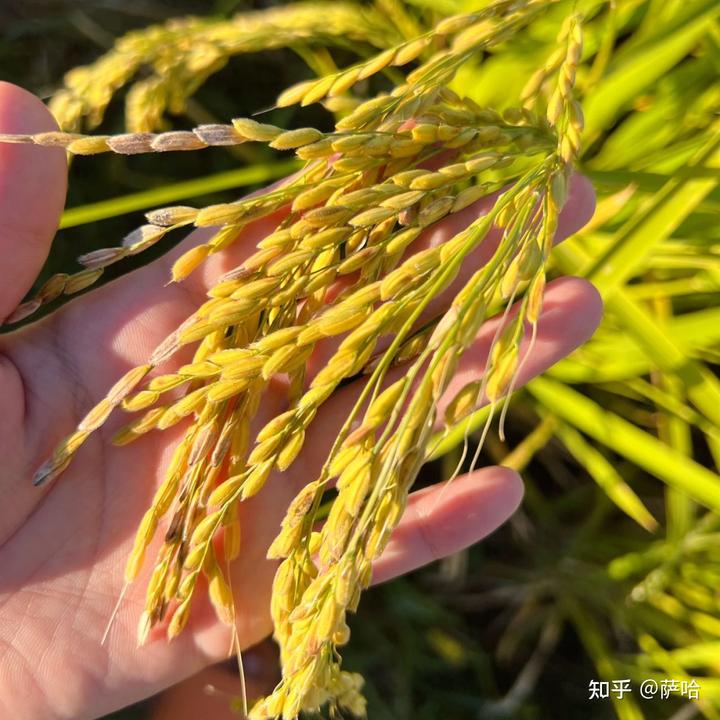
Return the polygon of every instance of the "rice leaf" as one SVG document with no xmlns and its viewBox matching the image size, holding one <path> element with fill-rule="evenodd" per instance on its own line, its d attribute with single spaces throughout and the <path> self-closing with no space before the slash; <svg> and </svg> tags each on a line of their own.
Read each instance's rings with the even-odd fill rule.
<svg viewBox="0 0 720 720">
<path fill-rule="evenodd" d="M 660 77 L 687 55 L 711 26 L 713 21 L 720 13 L 720 5 L 711 0 L 695 2 L 688 14 L 675 24 L 659 30 L 657 34 L 626 54 L 617 56 L 611 64 L 605 79 L 587 99 L 585 105 L 587 143 L 592 142 L 602 130 L 609 128 L 615 119 L 639 96 Z"/>
<path fill-rule="evenodd" d="M 658 523 L 639 497 L 618 472 L 609 460 L 598 450 L 590 444 L 586 442 L 582 435 L 569 425 L 562 423 L 556 430 L 556 434 L 568 450 L 615 504 L 630 517 L 649 532 L 655 532 L 658 528 Z"/>
<path fill-rule="evenodd" d="M 658 192 L 644 211 L 632 219 L 615 234 L 614 240 L 600 256 L 593 258 L 582 274 L 594 283 L 605 297 L 623 285 L 636 274 L 647 256 L 661 241 L 667 239 L 717 185 L 720 175 L 706 179 L 689 179 L 680 173 L 667 182 L 663 189 Z M 720 162 L 720 132 L 715 132 L 690 166 L 712 167 L 720 173 L 718 166 Z"/>
<path fill-rule="evenodd" d="M 528 386 L 528 390 L 545 407 L 571 425 L 637 465 L 667 484 L 684 492 L 710 509 L 720 512 L 720 477 L 693 460 L 682 455 L 651 435 L 615 414 L 601 407 L 593 401 L 565 385 L 544 377 L 534 379 Z"/>
<path fill-rule="evenodd" d="M 168 184 L 146 191 L 126 195 L 122 197 L 67 209 L 61 217 L 60 229 L 74 227 L 136 211 L 143 210 L 184 199 L 265 182 L 285 176 L 298 168 L 298 163 L 293 160 L 254 165 L 178 183 Z"/>
</svg>

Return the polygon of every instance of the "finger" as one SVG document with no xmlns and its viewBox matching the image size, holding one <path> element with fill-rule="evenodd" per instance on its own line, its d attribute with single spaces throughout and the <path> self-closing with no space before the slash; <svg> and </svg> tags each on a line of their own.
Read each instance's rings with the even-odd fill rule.
<svg viewBox="0 0 720 720">
<path fill-rule="evenodd" d="M 484 538 L 494 531 L 514 513 L 520 504 L 523 496 L 523 485 L 519 475 L 509 468 L 489 467 L 457 478 L 450 483 L 443 483 L 416 491 L 409 496 L 407 508 L 387 547 L 373 567 L 373 583 L 379 583 L 403 574 L 464 549 Z"/>
<path fill-rule="evenodd" d="M 581 278 L 567 277 L 555 280 L 549 284 L 538 326 L 537 335 L 533 343 L 528 326 L 519 349 L 520 372 L 514 387 L 519 388 L 554 365 L 588 340 L 601 322 L 603 307 L 601 296 L 591 283 Z M 465 354 L 439 405 L 440 417 L 447 403 L 465 384 L 482 376 L 485 370 L 491 346 L 501 319 L 497 317 L 483 328 L 476 341 Z M 518 312 L 520 303 L 516 303 L 505 322 L 511 320 Z M 487 404 L 487 398 L 480 399 L 480 406 Z"/>
<path fill-rule="evenodd" d="M 595 191 L 589 179 L 575 172 L 570 179 L 567 201 L 559 215 L 554 242 L 559 243 L 578 231 L 589 221 L 595 211 Z M 500 193 L 495 193 L 479 200 L 459 212 L 449 216 L 443 221 L 422 234 L 411 246 L 411 253 L 442 244 L 466 228 L 477 219 L 486 215 L 493 207 Z M 502 234 L 497 228 L 493 228 L 486 239 L 467 258 L 468 264 L 473 272 L 488 261 L 494 252 Z"/>
<path fill-rule="evenodd" d="M 0 144 L 0 255 L 3 259 L 0 269 L 0 320 L 12 312 L 35 280 L 47 256 L 64 205 L 66 189 L 67 167 L 64 150 L 58 148 L 48 149 L 30 145 L 14 144 Z M 23 89 L 6 82 L 0 82 L 0 133 L 33 133 L 55 130 L 57 126 L 52 116 L 40 100 Z"/>
<path fill-rule="evenodd" d="M 602 300 L 593 286 L 585 280 L 577 278 L 562 278 L 551 282 L 548 286 L 532 352 L 528 355 L 530 340 L 527 333 L 520 347 L 521 368 L 515 387 L 519 387 L 543 372 L 589 339 L 599 324 L 602 314 Z M 322 407 L 315 421 L 308 430 L 304 458 L 310 468 L 320 469 L 337 435 L 337 428 L 342 426 L 364 387 L 365 380 L 357 380 L 332 395 Z M 502 318 L 496 318 L 484 324 L 476 340 L 463 356 L 456 372 L 441 400 L 438 411 L 438 423 L 447 403 L 463 385 L 482 376 L 493 339 Z M 401 366 L 388 373 L 385 384 L 390 384 L 407 372 L 407 366 Z M 512 319 L 519 309 L 517 302 L 507 318 Z M 479 407 L 486 403 L 486 398 L 481 398 Z"/>
</svg>

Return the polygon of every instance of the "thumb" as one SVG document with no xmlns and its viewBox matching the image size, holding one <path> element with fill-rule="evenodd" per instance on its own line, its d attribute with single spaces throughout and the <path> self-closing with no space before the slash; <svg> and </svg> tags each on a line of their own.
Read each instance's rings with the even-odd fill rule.
<svg viewBox="0 0 720 720">
<path fill-rule="evenodd" d="M 17 144 L 0 144 L 0 259 L 0 322 L 12 312 L 32 285 L 46 258 L 64 205 L 67 180 L 67 163 L 63 149 Z M 40 100 L 29 92 L 7 82 L 0 82 L 0 132 L 24 134 L 56 130 L 57 126 L 51 114 Z"/>
<path fill-rule="evenodd" d="M 4 318 L 11 314 L 31 286 L 47 256 L 65 199 L 67 166 L 64 151 L 60 149 L 0 143 L 0 327 Z M 26 482 L 27 488 L 18 491 L 17 478 L 27 477 L 28 459 L 23 451 L 27 446 L 23 418 L 26 394 L 19 372 L 3 353 L 5 342 L 0 347 L 0 457 L 4 459 L 0 471 L 0 545 L 22 524 L 41 496 Z M 57 127 L 51 115 L 38 98 L 16 86 L 0 81 L 0 132 L 21 134 L 48 131 Z"/>
</svg>

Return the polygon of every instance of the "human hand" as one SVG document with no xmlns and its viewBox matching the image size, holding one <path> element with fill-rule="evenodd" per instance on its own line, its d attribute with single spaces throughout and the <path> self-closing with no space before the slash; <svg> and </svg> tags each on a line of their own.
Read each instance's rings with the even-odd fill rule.
<svg viewBox="0 0 720 720">
<path fill-rule="evenodd" d="M 201 303 L 211 282 L 243 259 L 274 224 L 272 216 L 250 225 L 229 252 L 214 257 L 185 282 L 165 287 L 173 260 L 204 235 L 195 231 L 178 249 L 150 265 L 70 303 L 51 317 L 0 338 L 0 711 L 0 716 L 33 719 L 95 717 L 150 695 L 226 657 L 230 643 L 229 629 L 216 621 L 209 604 L 198 601 L 189 628 L 170 644 L 159 640 L 137 650 L 135 628 L 144 604 L 143 578 L 128 590 L 106 644 L 100 644 L 104 629 L 123 586 L 123 567 L 139 520 L 159 482 L 182 428 L 144 437 L 121 451 L 111 451 L 109 441 L 119 423 L 112 421 L 87 442 L 66 474 L 49 488 L 33 488 L 30 478 L 55 445 L 130 367 L 144 362 L 156 345 Z M 375 580 L 387 579 L 454 552 L 488 535 L 514 512 L 522 496 L 522 482 L 511 469 L 486 468 L 455 480 L 440 496 L 438 486 L 413 493 L 400 526 L 375 569 Z M 47 255 L 64 201 L 67 169 L 63 150 L 0 144 L 0 318 L 8 315 L 27 291 Z M 240 643 L 246 648 L 270 633 L 269 598 L 275 564 L 264 557 L 289 502 L 305 483 L 313 479 L 358 390 L 353 383 L 336 393 L 315 417 L 303 452 L 288 471 L 271 478 L 267 489 L 239 507 L 244 547 L 232 570 Z M 601 311 L 598 295 L 585 280 L 563 279 L 549 284 L 533 354 L 523 366 L 521 382 L 541 372 L 586 340 L 598 324 Z M 10 84 L 0 83 L 0 132 L 38 132 L 55 128 L 52 119 L 39 100 Z M 559 226 L 559 240 L 580 228 L 593 212 L 593 193 L 586 180 L 576 177 Z M 453 390 L 481 372 L 496 325 L 489 321 L 463 361 Z M 481 202 L 448 219 L 422 239 L 426 244 L 469 223 L 488 206 Z M 268 420 L 283 406 L 284 391 L 267 392 L 257 422 Z M 469 259 L 467 273 L 486 258 L 485 244 Z"/>
</svg>

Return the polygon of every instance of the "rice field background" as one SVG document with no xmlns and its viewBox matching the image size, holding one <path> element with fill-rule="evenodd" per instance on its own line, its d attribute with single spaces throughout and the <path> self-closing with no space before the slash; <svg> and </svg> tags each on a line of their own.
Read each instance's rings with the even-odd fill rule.
<svg viewBox="0 0 720 720">
<path fill-rule="evenodd" d="M 580 82 L 586 124 L 581 170 L 595 182 L 599 209 L 587 228 L 554 252 L 552 274 L 581 274 L 595 281 L 606 301 L 606 318 L 593 341 L 514 397 L 505 440 L 490 432 L 481 462 L 503 463 L 522 471 L 527 490 L 523 507 L 508 524 L 479 546 L 367 593 L 352 624 L 353 639 L 344 654 L 345 665 L 364 674 L 372 720 L 604 718 L 663 720 L 720 717 L 720 379 L 720 4 L 706 0 L 619 0 L 607 3 L 587 0 L 576 5 L 589 18 Z M 291 171 L 293 163 L 262 146 L 249 144 L 227 151 L 138 157 L 102 156 L 74 161 L 64 225 L 41 279 L 70 268 L 78 254 L 113 243 L 141 222 L 142 210 L 183 200 L 202 204 L 231 200 Z M 288 3 L 206 2 L 5 0 L 0 10 L 0 76 L 48 99 L 60 85 L 64 71 L 99 58 L 123 33 L 190 13 L 230 18 L 234 13 Z M 176 129 L 247 115 L 268 107 L 286 86 L 349 63 L 370 50 L 365 44 L 329 47 L 312 38 L 285 48 L 245 53 L 229 59 L 168 122 Z M 469 65 L 454 82 L 455 91 L 499 109 L 543 59 L 572 3 L 560 1 L 515 44 Z M 468 0 L 379 0 L 373 7 L 388 18 L 388 45 L 451 14 L 483 6 Z M 333 127 L 333 114 L 320 106 L 274 110 L 266 120 L 283 127 Z M 676 693 L 667 698 L 641 699 L 637 688 L 645 678 L 699 683 L 698 702 Z M 635 692 L 621 699 L 590 700 L 590 682 L 630 679 Z M 460 450 L 454 447 L 423 470 L 420 483 L 435 482 L 451 473 Z M 102 131 L 123 131 L 123 93 L 111 102 Z M 146 704 L 111 716 L 123 720 L 152 716 Z M 370 93 L 392 82 L 391 75 L 366 88 Z"/>
</svg>

